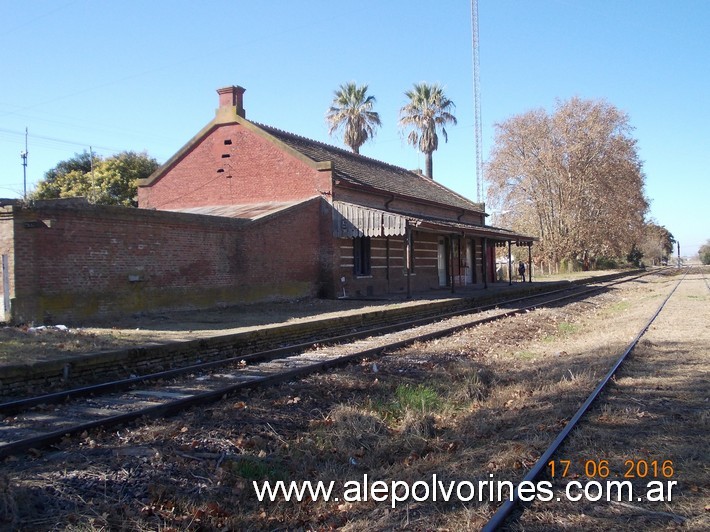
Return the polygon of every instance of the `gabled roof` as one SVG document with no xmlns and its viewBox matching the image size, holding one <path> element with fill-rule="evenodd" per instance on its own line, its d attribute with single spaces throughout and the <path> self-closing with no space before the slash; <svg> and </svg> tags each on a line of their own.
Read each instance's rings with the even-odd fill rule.
<svg viewBox="0 0 710 532">
<path fill-rule="evenodd" d="M 474 203 L 431 179 L 416 172 L 411 171 L 316 141 L 261 124 L 255 124 L 256 126 L 295 150 L 316 162 L 332 161 L 334 179 L 357 186 L 373 188 L 384 192 L 477 212 L 484 212 L 484 206 L 478 203 Z"/>
<path fill-rule="evenodd" d="M 218 127 L 230 124 L 240 124 L 256 134 L 260 135 L 294 155 L 320 169 L 332 168 L 334 180 L 347 184 L 398 196 L 470 211 L 484 213 L 484 205 L 471 201 L 418 172 L 411 171 L 294 134 L 269 126 L 252 122 L 237 114 L 236 107 L 222 107 L 217 110 L 216 117 L 211 121 L 176 153 L 149 177 L 138 182 L 139 187 L 149 186 L 162 177 L 189 152 Z"/>
</svg>

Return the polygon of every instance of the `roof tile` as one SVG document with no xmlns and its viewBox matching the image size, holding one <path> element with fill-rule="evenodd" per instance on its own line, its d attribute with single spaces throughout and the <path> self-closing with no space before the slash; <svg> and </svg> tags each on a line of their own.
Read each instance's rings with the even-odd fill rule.
<svg viewBox="0 0 710 532">
<path fill-rule="evenodd" d="M 287 145 L 317 162 L 331 161 L 333 165 L 334 177 L 352 184 L 370 187 L 387 192 L 476 212 L 484 212 L 484 206 L 479 203 L 474 203 L 422 174 L 408 170 L 303 137 L 275 128 L 261 124 L 254 124 Z"/>
</svg>

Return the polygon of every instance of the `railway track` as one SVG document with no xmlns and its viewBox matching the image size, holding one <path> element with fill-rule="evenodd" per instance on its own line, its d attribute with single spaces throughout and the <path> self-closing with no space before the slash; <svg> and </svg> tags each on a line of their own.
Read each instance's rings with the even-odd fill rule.
<svg viewBox="0 0 710 532">
<path fill-rule="evenodd" d="M 68 436 L 99 428 L 106 428 L 127 423 L 140 418 L 169 416 L 192 407 L 206 404 L 248 388 L 277 384 L 360 359 L 375 357 L 386 351 L 397 349 L 413 343 L 445 336 L 465 328 L 533 310 L 538 307 L 554 305 L 585 297 L 618 284 L 635 280 L 642 276 L 560 290 L 546 294 L 517 298 L 443 316 L 425 318 L 341 336 L 323 338 L 312 342 L 179 369 L 0 404 L 0 412 L 4 417 L 0 430 L 0 458 L 53 444 Z"/>
<path fill-rule="evenodd" d="M 706 274 L 706 270 L 705 268 L 701 268 L 700 271 L 704 282 L 709 290 L 710 290 L 710 280 L 709 280 L 707 275 Z"/>
<path fill-rule="evenodd" d="M 673 295 L 689 273 L 689 269 L 685 269 L 681 278 L 673 287 L 649 319 L 641 328 L 633 339 L 626 347 L 613 365 L 569 421 L 546 450 L 541 455 L 525 476 L 513 491 L 512 498 L 503 503 L 482 529 L 483 532 L 494 532 L 505 525 L 515 511 L 520 509 L 521 503 L 519 488 L 522 483 L 531 483 L 542 476 L 545 469 L 572 431 L 581 423 L 593 404 L 604 391 L 606 387 L 643 337 L 662 312 Z M 706 277 L 703 272 L 703 279 L 710 290 Z"/>
</svg>

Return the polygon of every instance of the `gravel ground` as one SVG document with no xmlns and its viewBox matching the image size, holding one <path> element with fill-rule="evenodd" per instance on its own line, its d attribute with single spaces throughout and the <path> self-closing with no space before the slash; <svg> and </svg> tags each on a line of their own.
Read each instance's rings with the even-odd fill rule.
<svg viewBox="0 0 710 532">
<path fill-rule="evenodd" d="M 413 501 L 393 505 L 374 501 L 258 502 L 253 482 L 285 480 L 333 481 L 339 494 L 345 482 L 368 478 L 386 481 L 430 481 L 434 473 L 442 481 L 519 480 L 565 424 L 638 329 L 647 320 L 676 280 L 650 278 L 613 289 L 584 302 L 534 312 L 467 330 L 452 336 L 288 384 L 244 394 L 170 419 L 132 425 L 111 433 L 97 432 L 66 440 L 55 449 L 6 460 L 0 478 L 0 524 L 27 530 L 166 530 L 304 529 L 387 530 L 393 528 L 430 529 L 478 529 L 497 507 L 487 501 Z M 628 530 L 707 529 L 707 444 L 698 437 L 707 435 L 707 337 L 670 319 L 655 325 L 642 351 L 633 356 L 633 367 L 617 380 L 616 387 L 595 410 L 595 422 L 571 440 L 567 456 L 609 460 L 652 458 L 673 460 L 678 473 L 679 495 L 667 504 L 633 502 L 634 509 L 602 503 L 576 507 L 542 504 L 512 527 L 525 530 Z M 689 325 L 710 323 L 708 288 L 698 280 L 679 299 L 670 313 Z"/>
</svg>

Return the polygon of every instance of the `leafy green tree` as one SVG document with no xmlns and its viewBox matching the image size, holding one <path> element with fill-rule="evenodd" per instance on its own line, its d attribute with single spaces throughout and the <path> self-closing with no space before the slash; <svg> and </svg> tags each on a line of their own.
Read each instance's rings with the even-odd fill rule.
<svg viewBox="0 0 710 532">
<path fill-rule="evenodd" d="M 361 146 L 369 139 L 374 137 L 377 127 L 381 126 L 379 114 L 372 109 L 376 101 L 375 96 L 367 96 L 368 85 L 357 86 L 353 81 L 340 86 L 334 93 L 334 98 L 326 115 L 326 119 L 330 127 L 328 134 L 332 135 L 339 130 L 343 130 L 343 142 L 350 147 L 354 153 L 358 153 Z"/>
<path fill-rule="evenodd" d="M 641 266 L 641 261 L 644 255 L 642 251 L 637 248 L 636 245 L 632 245 L 632 249 L 627 256 L 627 262 L 637 267 Z"/>
<path fill-rule="evenodd" d="M 46 172 L 44 180 L 40 182 L 30 199 L 52 199 L 74 197 L 86 197 L 90 202 L 103 205 L 137 206 L 137 181 L 151 175 L 159 166 L 156 160 L 144 152 L 125 151 L 104 159 L 94 154 L 92 167 L 91 155 L 87 152 L 76 154 L 74 158 L 58 163 L 56 167 Z"/>
<path fill-rule="evenodd" d="M 698 253 L 700 260 L 703 265 L 710 265 L 710 239 L 699 249 Z"/>
<path fill-rule="evenodd" d="M 45 173 L 44 181 L 48 186 L 60 176 L 77 171 L 77 172 L 86 173 L 90 172 L 92 168 L 92 162 L 90 152 L 86 150 L 80 154 L 75 154 L 75 156 L 65 161 L 59 162 L 56 166 Z M 94 164 L 101 159 L 94 155 Z"/>
<path fill-rule="evenodd" d="M 407 104 L 400 109 L 400 127 L 404 130 L 410 130 L 407 139 L 409 144 L 418 148 L 425 156 L 425 175 L 433 179 L 433 162 L 432 155 L 438 148 L 439 139 L 437 132 L 440 129 L 445 141 L 449 141 L 445 125 L 458 123 L 453 113 L 455 105 L 445 94 L 442 87 L 437 84 L 428 84 L 423 82 L 414 85 L 413 89 L 406 91 L 405 94 L 409 100 Z"/>
<path fill-rule="evenodd" d="M 71 158 L 60 162 L 53 168 L 46 172 L 43 180 L 39 182 L 36 189 L 30 196 L 31 199 L 53 199 L 62 197 L 81 196 L 86 195 L 81 193 L 74 193 L 70 192 L 76 188 L 75 183 L 83 180 L 83 176 L 91 172 L 92 166 L 91 154 L 86 150 L 80 154 L 76 154 Z M 101 159 L 94 154 L 93 160 L 94 164 L 98 164 Z"/>
</svg>

